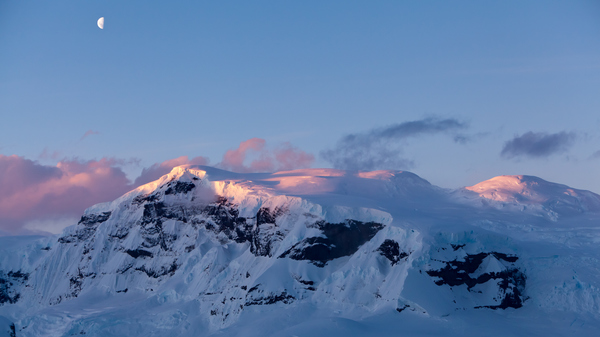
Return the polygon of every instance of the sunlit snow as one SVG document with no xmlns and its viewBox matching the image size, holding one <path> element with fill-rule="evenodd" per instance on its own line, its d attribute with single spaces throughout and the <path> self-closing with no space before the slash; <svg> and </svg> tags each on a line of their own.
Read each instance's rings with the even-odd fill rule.
<svg viewBox="0 0 600 337">
<path fill-rule="evenodd" d="M 528 176 L 500 176 L 465 189 L 447 190 L 433 185 L 413 173 L 396 171 L 355 172 L 325 169 L 310 169 L 272 173 L 234 173 L 204 166 L 180 166 L 154 182 L 142 186 L 109 203 L 95 205 L 86 210 L 80 221 L 55 237 L 0 237 L 0 336 L 11 336 L 13 324 L 16 336 L 390 336 L 492 336 L 515 335 L 559 336 L 570 335 L 595 336 L 600 329 L 600 196 Z"/>
</svg>

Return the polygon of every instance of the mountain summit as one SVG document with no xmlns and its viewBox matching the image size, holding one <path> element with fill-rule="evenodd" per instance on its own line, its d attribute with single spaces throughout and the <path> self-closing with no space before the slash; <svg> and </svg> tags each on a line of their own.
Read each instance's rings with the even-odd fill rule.
<svg viewBox="0 0 600 337">
<path fill-rule="evenodd" d="M 51 238 L 0 238 L 0 332 L 20 336 L 123 336 L 127 335 L 194 336 L 218 334 L 246 336 L 287 335 L 317 335 L 396 336 L 401 330 L 407 334 L 486 335 L 489 328 L 504 334 L 538 334 L 591 333 L 600 327 L 600 294 L 597 240 L 600 215 L 600 196 L 528 176 L 502 176 L 459 190 L 441 189 L 412 173 L 397 171 L 353 172 L 329 169 L 308 169 L 273 173 L 239 174 L 203 166 L 181 166 L 155 181 L 137 188 L 114 201 L 89 207 L 76 225 Z"/>
</svg>

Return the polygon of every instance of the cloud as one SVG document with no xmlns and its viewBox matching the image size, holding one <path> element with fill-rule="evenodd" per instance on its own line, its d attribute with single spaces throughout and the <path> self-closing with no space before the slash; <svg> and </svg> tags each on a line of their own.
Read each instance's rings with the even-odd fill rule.
<svg viewBox="0 0 600 337">
<path fill-rule="evenodd" d="M 101 133 L 97 131 L 96 131 L 89 129 L 91 130 L 86 131 L 82 137 L 81 137 L 80 141 L 81 141 L 88 137 L 89 136 L 93 135 L 97 135 Z"/>
<path fill-rule="evenodd" d="M 143 169 L 139 177 L 131 182 L 121 167 L 140 163 L 136 158 L 127 160 L 112 158 L 104 158 L 97 160 L 83 160 L 76 158 L 60 160 L 56 166 L 42 164 L 16 155 L 6 156 L 0 154 L 0 236 L 4 233 L 19 234 L 46 231 L 55 233 L 76 222 L 86 208 L 98 203 L 114 200 L 125 193 L 141 185 L 153 181 L 170 172 L 174 167 L 187 164 L 196 165 L 207 165 L 210 161 L 204 157 L 189 158 L 184 156 L 164 161 Z M 228 150 L 219 166 L 241 172 L 251 172 L 281 170 L 310 167 L 315 157 L 285 143 L 272 149 L 267 148 L 264 139 L 253 138 L 240 144 L 236 150 Z M 43 157 L 54 157 L 45 150 Z M 250 163 L 246 164 L 247 159 L 251 159 Z"/>
<path fill-rule="evenodd" d="M 595 152 L 590 156 L 590 159 L 600 159 L 600 150 L 599 150 Z"/>
<path fill-rule="evenodd" d="M 154 180 L 171 171 L 173 167 L 186 164 L 203 165 L 208 164 L 208 159 L 201 157 L 189 158 L 185 156 L 157 163 L 143 170 L 140 176 L 132 183 L 121 168 L 122 166 L 139 163 L 138 159 L 125 160 L 112 158 L 103 158 L 99 160 L 62 159 L 56 166 L 42 165 L 37 162 L 14 155 L 10 156 L 0 155 L 0 232 L 19 233 L 46 231 L 56 233 L 66 226 L 74 224 L 86 208 L 101 202 L 112 201 L 127 192 L 141 185 Z"/>
<path fill-rule="evenodd" d="M 208 158 L 199 156 L 188 160 L 188 156 L 182 156 L 174 159 L 167 160 L 161 163 L 156 163 L 149 167 L 142 170 L 142 172 L 138 178 L 136 178 L 134 184 L 136 187 L 147 183 L 153 181 L 170 172 L 174 167 L 187 164 L 196 165 L 207 165 L 209 162 Z"/>
<path fill-rule="evenodd" d="M 296 148 L 289 143 L 285 143 L 271 150 L 266 145 L 266 140 L 259 138 L 254 138 L 241 142 L 237 149 L 228 150 L 224 155 L 222 160 L 218 166 L 224 169 L 242 173 L 249 172 L 269 172 L 310 167 L 314 161 L 314 156 L 301 150 Z M 249 164 L 246 163 L 250 157 Z"/>
<path fill-rule="evenodd" d="M 552 155 L 566 152 L 570 146 L 572 146 L 576 137 L 576 134 L 572 132 L 562 132 L 550 134 L 542 132 L 536 133 L 530 131 L 520 136 L 516 136 L 512 139 L 506 142 L 501 152 L 501 156 L 507 158 L 521 157 L 538 158 L 544 158 Z"/>
<path fill-rule="evenodd" d="M 398 169 L 404 169 L 414 167 L 414 161 L 402 157 L 402 142 L 407 139 L 425 135 L 442 134 L 450 134 L 456 143 L 466 143 L 470 138 L 456 131 L 467 129 L 467 124 L 456 119 L 451 118 L 447 119 L 425 118 L 426 119 L 395 124 L 386 127 L 373 129 L 367 132 L 347 135 L 340 139 L 334 149 L 326 150 L 321 153 L 322 158 L 331 163 L 335 168 L 353 170 Z"/>
<path fill-rule="evenodd" d="M 60 161 L 57 166 L 47 166 L 15 155 L 9 156 L 0 155 L 0 229 L 15 233 L 22 229 L 24 223 L 42 219 L 58 220 L 68 217 L 77 217 L 81 215 L 84 209 L 96 203 L 112 200 L 131 189 L 131 185 L 125 174 L 120 168 L 115 166 L 115 161 L 107 158 L 89 161 L 69 160 Z"/>
</svg>

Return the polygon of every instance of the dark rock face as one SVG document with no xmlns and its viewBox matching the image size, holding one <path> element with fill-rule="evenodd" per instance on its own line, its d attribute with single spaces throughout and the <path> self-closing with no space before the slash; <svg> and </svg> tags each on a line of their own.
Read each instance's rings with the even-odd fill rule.
<svg viewBox="0 0 600 337">
<path fill-rule="evenodd" d="M 17 289 L 19 286 L 23 286 L 28 279 L 29 274 L 18 271 L 15 272 L 11 271 L 5 274 L 3 271 L 0 271 L 0 305 L 5 303 L 14 304 L 19 300 L 21 296 Z"/>
<path fill-rule="evenodd" d="M 165 192 L 165 195 L 176 194 L 180 194 L 187 193 L 191 191 L 196 187 L 194 183 L 189 182 L 185 182 L 177 181 L 175 183 L 171 182 L 169 186 Z"/>
<path fill-rule="evenodd" d="M 78 224 L 82 224 L 86 226 L 95 226 L 106 221 L 110 218 L 111 214 L 111 212 L 102 212 L 104 213 L 96 214 L 91 214 L 82 216 Z"/>
<path fill-rule="evenodd" d="M 281 213 L 280 209 L 277 209 L 273 212 L 271 212 L 269 208 L 261 207 L 257 213 L 256 220 L 257 227 L 263 224 L 275 224 L 276 218 L 277 216 L 281 214 Z"/>
<path fill-rule="evenodd" d="M 266 305 L 273 304 L 279 302 L 283 302 L 284 304 L 288 304 L 292 303 L 295 299 L 294 297 L 290 295 L 285 292 L 283 292 L 279 294 L 270 295 L 249 301 L 245 302 L 245 306 L 260 305 Z"/>
<path fill-rule="evenodd" d="M 68 243 L 79 242 L 84 241 L 92 237 L 95 232 L 98 225 L 102 223 L 107 221 L 111 216 L 111 212 L 105 212 L 98 214 L 90 214 L 82 216 L 78 224 L 79 228 L 77 232 L 74 234 L 62 237 L 57 240 L 61 243 Z"/>
<path fill-rule="evenodd" d="M 322 236 L 307 238 L 297 243 L 279 257 L 281 258 L 288 257 L 295 260 L 308 260 L 317 266 L 322 267 L 326 265 L 328 261 L 338 258 L 354 254 L 360 246 L 372 239 L 378 231 L 382 229 L 384 225 L 379 223 L 371 222 L 364 222 L 353 220 L 347 220 L 343 223 L 339 223 L 335 224 L 322 221 L 315 223 L 315 226 L 321 230 Z"/>
<path fill-rule="evenodd" d="M 259 209 L 255 218 L 240 217 L 237 207 L 226 199 L 221 197 L 215 202 L 201 207 L 187 208 L 177 205 L 168 205 L 163 202 L 147 202 L 143 203 L 144 210 L 141 222 L 145 241 L 144 247 L 149 248 L 160 244 L 163 250 L 167 250 L 171 243 L 177 238 L 169 238 L 162 230 L 162 224 L 164 220 L 171 219 L 194 225 L 199 225 L 216 234 L 223 233 L 228 239 L 238 243 L 249 242 L 251 251 L 255 256 L 271 256 L 274 244 L 283 238 L 283 233 L 277 229 L 276 218 L 284 213 L 283 209 L 270 210 L 266 208 Z"/>
<path fill-rule="evenodd" d="M 127 250 L 125 251 L 126 253 L 134 258 L 143 257 L 148 257 L 152 258 L 153 256 L 154 255 L 150 252 L 142 249 L 137 249 L 133 250 Z"/>
<path fill-rule="evenodd" d="M 301 284 L 307 286 L 305 289 L 304 287 L 304 289 L 312 291 L 316 291 L 316 288 L 314 287 L 315 283 L 314 281 L 308 280 L 304 280 L 299 277 L 294 277 L 295 280 Z"/>
<path fill-rule="evenodd" d="M 69 280 L 70 284 L 70 289 L 71 293 L 66 295 L 66 298 L 73 297 L 77 297 L 81 291 L 83 286 L 83 284 L 86 278 L 95 278 L 97 274 L 93 273 L 85 272 L 81 269 L 77 269 L 77 274 L 71 276 Z"/>
<path fill-rule="evenodd" d="M 248 223 L 248 219 L 239 216 L 239 212 L 234 204 L 232 204 L 225 198 L 219 196 L 217 202 L 208 205 L 201 211 L 210 219 L 207 221 L 202 221 L 199 223 L 204 224 L 205 228 L 216 233 L 223 232 L 231 240 L 240 243 L 251 241 L 251 236 L 252 226 Z"/>
<path fill-rule="evenodd" d="M 151 269 L 144 266 L 134 269 L 136 270 L 145 273 L 148 277 L 155 278 L 159 278 L 163 276 L 168 275 L 173 276 L 178 268 L 179 267 L 176 262 L 175 260 L 171 265 L 167 266 L 163 266 L 158 270 Z"/>
<path fill-rule="evenodd" d="M 76 297 L 79 293 L 81 291 L 84 278 L 85 278 L 81 271 L 82 270 L 79 270 L 77 275 L 72 276 L 70 279 L 70 285 L 71 295 L 72 297 Z"/>
<path fill-rule="evenodd" d="M 281 208 L 276 208 L 272 211 L 268 208 L 263 207 L 258 210 L 256 217 L 256 228 L 250 233 L 251 251 L 255 256 L 267 256 L 271 257 L 276 245 L 284 238 L 285 233 L 279 229 L 275 219 L 286 212 L 286 210 Z"/>
<path fill-rule="evenodd" d="M 392 265 L 396 264 L 401 260 L 409 256 L 409 253 L 403 252 L 400 251 L 400 247 L 398 243 L 394 240 L 386 239 L 380 246 L 377 250 L 380 254 L 388 259 Z"/>
<path fill-rule="evenodd" d="M 526 276 L 513 264 L 518 260 L 518 256 L 513 256 L 497 252 L 484 252 L 476 254 L 467 254 L 463 261 L 455 260 L 446 262 L 443 268 L 436 270 L 428 270 L 426 274 L 438 278 L 435 282 L 438 286 L 447 285 L 451 287 L 466 285 L 468 291 L 472 291 L 475 286 L 493 281 L 498 284 L 498 297 L 495 298 L 500 300 L 499 305 L 489 305 L 479 306 L 475 308 L 507 309 L 508 308 L 518 308 L 522 307 L 524 299 L 523 293 L 526 283 Z M 505 266 L 502 271 L 492 272 L 486 272 L 478 275 L 473 275 L 481 265 L 484 259 L 489 257 L 505 262 Z"/>
<path fill-rule="evenodd" d="M 144 204 L 144 209 L 143 216 L 141 222 L 142 225 L 150 224 L 155 223 L 161 223 L 166 219 L 172 219 L 180 221 L 187 223 L 188 219 L 186 211 L 182 206 L 176 205 L 168 205 L 163 202 L 153 202 Z"/>
<path fill-rule="evenodd" d="M 279 302 L 283 302 L 284 304 L 288 304 L 292 303 L 296 298 L 285 291 L 278 293 L 265 293 L 260 287 L 260 283 L 249 290 L 246 296 L 246 301 L 244 306 L 261 305 L 268 305 L 273 304 Z"/>
</svg>

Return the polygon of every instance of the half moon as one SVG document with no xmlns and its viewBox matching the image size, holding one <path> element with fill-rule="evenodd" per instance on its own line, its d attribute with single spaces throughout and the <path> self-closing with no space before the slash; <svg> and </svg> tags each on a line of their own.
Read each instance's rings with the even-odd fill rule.
<svg viewBox="0 0 600 337">
<path fill-rule="evenodd" d="M 103 29 L 104 25 L 104 17 L 102 17 L 98 19 L 97 24 L 100 29 Z"/>
</svg>

